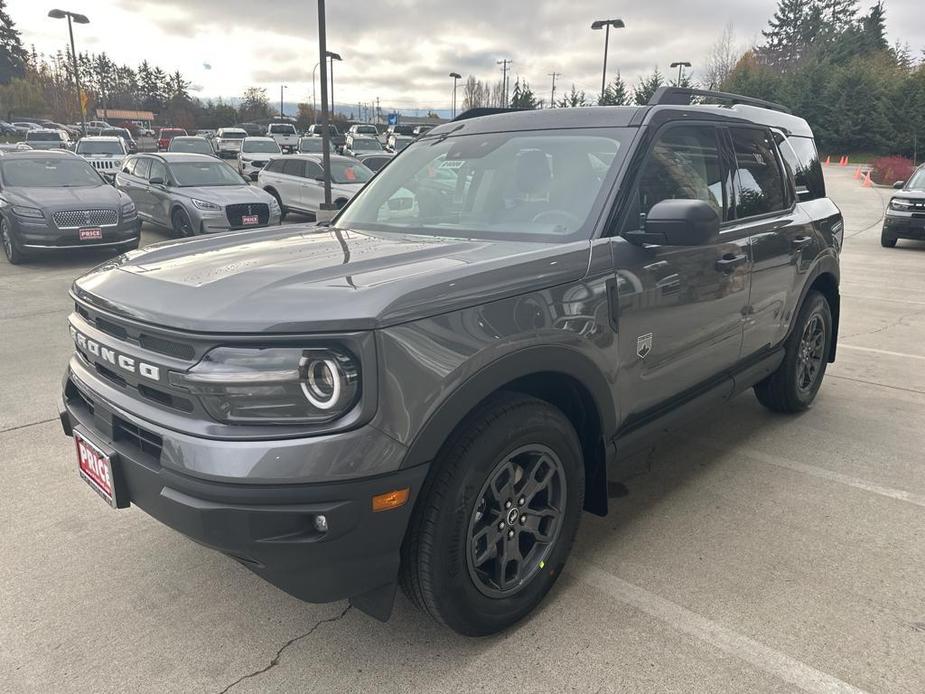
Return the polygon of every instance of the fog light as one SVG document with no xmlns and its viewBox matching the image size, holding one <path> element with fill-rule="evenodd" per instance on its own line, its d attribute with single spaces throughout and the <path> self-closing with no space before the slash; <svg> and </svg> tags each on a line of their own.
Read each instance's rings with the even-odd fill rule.
<svg viewBox="0 0 925 694">
<path fill-rule="evenodd" d="M 325 515 L 318 515 L 314 517 L 314 526 L 317 531 L 323 533 L 327 532 L 328 528 L 328 523 Z"/>
</svg>

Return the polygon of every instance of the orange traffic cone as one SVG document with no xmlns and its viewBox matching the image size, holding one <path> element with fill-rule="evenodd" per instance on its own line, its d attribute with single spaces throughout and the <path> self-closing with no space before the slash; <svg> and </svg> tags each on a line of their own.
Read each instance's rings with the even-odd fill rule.
<svg viewBox="0 0 925 694">
<path fill-rule="evenodd" d="M 848 162 L 848 157 L 843 155 L 840 159 L 840 166 L 846 166 Z"/>
<path fill-rule="evenodd" d="M 857 168 L 853 177 L 854 179 L 859 180 L 861 177 L 861 167 L 860 164 Z"/>
<path fill-rule="evenodd" d="M 849 163 L 849 159 L 848 155 L 845 155 L 844 157 L 844 161 L 843 166 L 847 166 Z"/>
<path fill-rule="evenodd" d="M 827 156 L 825 161 L 824 163 L 825 165 L 829 165 L 831 162 L 831 157 L 829 156 Z"/>
<path fill-rule="evenodd" d="M 872 187 L 872 183 L 869 171 L 864 174 L 866 175 L 865 176 L 863 182 L 863 187 Z"/>
</svg>

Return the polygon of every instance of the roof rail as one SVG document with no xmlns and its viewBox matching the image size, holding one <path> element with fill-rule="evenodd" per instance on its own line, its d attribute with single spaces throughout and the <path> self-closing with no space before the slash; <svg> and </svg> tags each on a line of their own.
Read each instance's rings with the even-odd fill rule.
<svg viewBox="0 0 925 694">
<path fill-rule="evenodd" d="M 504 113 L 516 112 L 526 110 L 521 108 L 478 107 L 474 107 L 467 110 L 455 117 L 451 122 L 461 121 L 473 118 Z"/>
<path fill-rule="evenodd" d="M 647 105 L 690 105 L 692 97 L 704 97 L 731 104 L 739 104 L 755 106 L 790 114 L 790 109 L 783 105 L 776 103 L 752 97 L 717 91 L 663 86 L 658 88 L 650 99 Z"/>
</svg>

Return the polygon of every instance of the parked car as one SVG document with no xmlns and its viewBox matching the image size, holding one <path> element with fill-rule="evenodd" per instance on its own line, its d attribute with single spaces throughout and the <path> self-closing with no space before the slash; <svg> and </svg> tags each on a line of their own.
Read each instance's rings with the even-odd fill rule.
<svg viewBox="0 0 925 694">
<path fill-rule="evenodd" d="M 102 129 L 99 135 L 106 137 L 112 136 L 119 137 L 123 140 L 126 151 L 130 154 L 137 153 L 138 149 L 137 143 L 131 133 L 127 128 L 119 127 L 114 127 L 112 128 Z"/>
<path fill-rule="evenodd" d="M 247 131 L 241 128 L 220 128 L 216 133 L 213 144 L 217 154 L 221 158 L 236 158 L 240 150 L 241 144 L 244 138 L 249 136 Z"/>
<path fill-rule="evenodd" d="M 347 136 L 354 135 L 363 135 L 373 137 L 377 137 L 379 134 L 378 128 L 372 124 L 352 124 L 346 134 Z"/>
<path fill-rule="evenodd" d="M 384 150 L 380 142 L 373 137 L 351 134 L 347 134 L 343 152 L 345 156 L 355 157 L 361 154 L 368 153 L 380 153 Z"/>
<path fill-rule="evenodd" d="M 413 137 L 415 126 L 413 125 L 397 124 L 391 124 L 387 126 L 384 135 L 386 142 L 394 135 L 399 135 Z"/>
<path fill-rule="evenodd" d="M 19 134 L 24 135 L 30 131 L 35 130 L 39 130 L 43 129 L 42 126 L 36 123 L 24 121 L 16 121 L 11 124 L 15 127 Z"/>
<path fill-rule="evenodd" d="M 886 208 L 881 235 L 881 246 L 889 248 L 895 247 L 899 238 L 925 240 L 925 163 L 916 169 L 907 181 L 897 181 L 893 186 L 897 191 L 890 200 Z"/>
<path fill-rule="evenodd" d="M 339 149 L 343 147 L 345 143 L 345 136 L 338 131 L 337 127 L 333 125 L 329 125 L 329 137 L 334 146 Z M 306 135 L 311 136 L 320 137 L 322 136 L 323 128 L 321 124 L 312 124 L 306 131 Z"/>
<path fill-rule="evenodd" d="M 370 153 L 362 153 L 354 157 L 372 171 L 377 172 L 394 158 L 395 154 L 384 151 Z"/>
<path fill-rule="evenodd" d="M 298 153 L 304 153 L 308 154 L 315 153 L 323 153 L 323 138 L 312 136 L 305 137 L 304 136 L 299 138 Z M 331 154 L 336 154 L 336 148 L 333 143 L 334 142 L 329 141 L 329 150 Z"/>
<path fill-rule="evenodd" d="M 167 152 L 195 153 L 216 156 L 213 146 L 209 140 L 204 137 L 198 136 L 179 136 L 172 139 L 168 148 Z"/>
<path fill-rule="evenodd" d="M 115 185 L 133 199 L 143 220 L 170 230 L 179 237 L 215 232 L 278 225 L 280 220 L 280 209 L 274 198 L 258 188 L 250 185 L 228 164 L 208 155 L 180 153 L 162 153 L 158 154 L 141 154 L 129 157 L 116 177 Z"/>
<path fill-rule="evenodd" d="M 413 142 L 414 138 L 410 136 L 402 135 L 392 133 L 394 134 L 389 135 L 387 140 L 386 149 L 391 152 L 396 153 L 401 151 L 406 147 Z"/>
<path fill-rule="evenodd" d="M 249 122 L 236 125 L 235 128 L 244 130 L 248 136 L 254 137 L 266 135 L 266 126 L 258 123 Z"/>
<path fill-rule="evenodd" d="M 157 137 L 157 147 L 159 151 L 164 151 L 168 149 L 171 141 L 174 137 L 189 135 L 185 129 L 177 128 L 161 128 Z"/>
<path fill-rule="evenodd" d="M 44 250 L 101 247 L 125 251 L 138 248 L 140 227 L 132 201 L 110 185 L 83 159 L 65 151 L 5 151 L 0 158 L 0 238 L 6 258 L 12 264 L 19 264 L 32 255 Z"/>
<path fill-rule="evenodd" d="M 298 146 L 299 136 L 295 126 L 289 123 L 272 123 L 267 126 L 266 135 L 274 140 L 283 152 L 293 152 Z"/>
<path fill-rule="evenodd" d="M 299 154 L 278 157 L 269 162 L 260 172 L 257 177 L 258 186 L 274 197 L 279 204 L 284 216 L 289 211 L 316 215 L 324 198 L 323 178 L 324 172 L 322 155 Z M 352 158 L 337 155 L 330 156 L 332 202 L 339 207 L 343 207 L 363 186 L 373 176 L 373 172 Z"/>
<path fill-rule="evenodd" d="M 214 129 L 200 129 L 195 131 L 194 135 L 208 139 L 209 139 L 215 136 L 216 132 Z"/>
<path fill-rule="evenodd" d="M 14 135 L 19 134 L 20 131 L 11 123 L 4 121 L 0 120 L 0 135 Z"/>
<path fill-rule="evenodd" d="M 105 129 L 112 128 L 112 125 L 106 121 L 102 120 L 91 120 L 86 122 L 88 128 Z"/>
<path fill-rule="evenodd" d="M 272 137 L 248 137 L 242 140 L 241 151 L 237 158 L 237 165 L 239 173 L 248 180 L 255 181 L 259 172 L 269 161 L 283 153 L 279 145 Z"/>
<path fill-rule="evenodd" d="M 381 619 L 389 618 L 397 586 L 438 622 L 472 637 L 499 632 L 531 614 L 563 572 L 584 511 L 606 515 L 611 485 L 639 472 L 635 462 L 676 423 L 753 389 L 760 403 L 778 413 L 797 413 L 811 407 L 836 352 L 843 217 L 826 194 L 810 126 L 776 105 L 745 97 L 662 87 L 646 106 L 521 111 L 457 120 L 418 140 L 355 195 L 325 228 L 288 227 L 150 248 L 75 280 L 70 328 L 74 343 L 59 405 L 64 432 L 77 438 L 79 468 L 88 484 L 113 507 L 136 506 L 207 547 L 219 549 L 273 584 L 305 601 L 344 600 Z M 134 359 L 109 379 L 102 350 Z M 273 160 L 260 179 L 293 162 L 312 163 L 306 154 Z M 458 194 L 442 195 L 437 171 L 456 177 Z M 771 423 L 780 436 L 806 437 L 805 426 L 786 432 L 780 416 Z M 724 106 L 689 104 L 692 97 L 706 95 Z M 790 144 L 799 167 L 789 167 L 783 144 Z"/>
<path fill-rule="evenodd" d="M 38 150 L 61 149 L 70 149 L 73 145 L 66 131 L 54 129 L 48 129 L 40 128 L 29 130 L 25 135 L 25 142 L 33 149 Z"/>
<path fill-rule="evenodd" d="M 123 162 L 128 154 L 126 150 L 123 138 L 118 136 L 89 136 L 78 141 L 74 150 L 76 154 L 84 158 L 95 169 L 108 180 L 113 180 L 116 174 L 122 167 Z"/>
</svg>

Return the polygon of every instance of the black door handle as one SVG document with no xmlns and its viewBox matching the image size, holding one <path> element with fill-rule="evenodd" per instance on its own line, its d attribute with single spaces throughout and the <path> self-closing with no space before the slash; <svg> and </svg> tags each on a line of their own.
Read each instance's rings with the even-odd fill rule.
<svg viewBox="0 0 925 694">
<path fill-rule="evenodd" d="M 737 266 L 744 264 L 747 260 L 747 256 L 744 254 L 735 255 L 731 254 L 726 254 L 716 261 L 715 266 L 716 270 L 725 273 L 731 273 Z"/>
<path fill-rule="evenodd" d="M 805 246 L 809 244 L 812 240 L 812 236 L 801 236 L 794 238 L 791 242 L 791 246 L 792 250 L 801 250 Z"/>
</svg>

